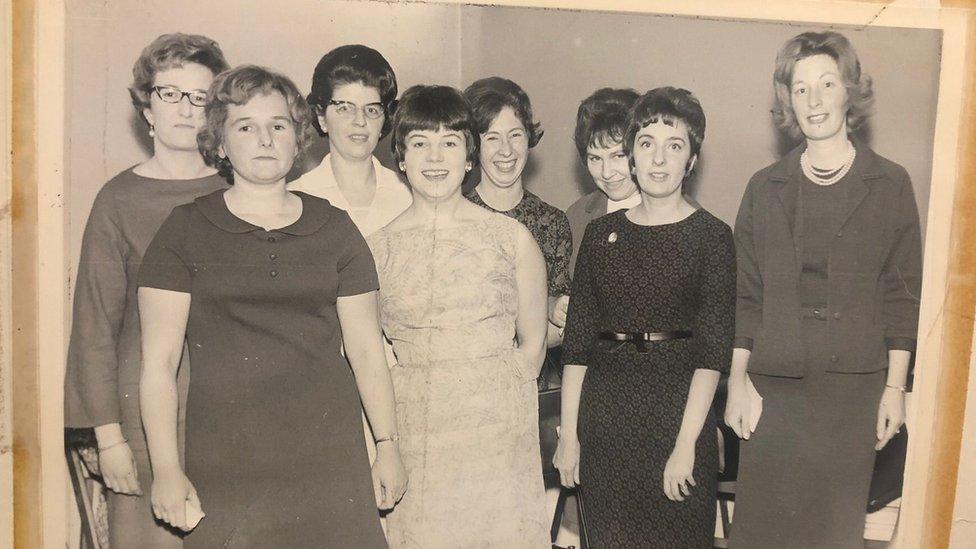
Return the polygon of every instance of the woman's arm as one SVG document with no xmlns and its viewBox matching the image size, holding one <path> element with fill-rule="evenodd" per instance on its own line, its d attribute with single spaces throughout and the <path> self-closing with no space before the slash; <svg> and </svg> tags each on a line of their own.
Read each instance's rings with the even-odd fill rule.
<svg viewBox="0 0 976 549">
<path fill-rule="evenodd" d="M 879 406 L 877 425 L 877 439 L 876 450 L 881 450 L 900 429 L 904 423 L 905 417 L 905 391 L 911 358 L 911 351 L 894 349 L 888 351 L 889 361 L 888 373 L 886 383 Z"/>
<path fill-rule="evenodd" d="M 556 452 L 553 459 L 553 465 L 560 471 L 560 480 L 562 485 L 570 488 L 580 483 L 579 468 L 580 446 L 578 438 L 578 417 L 580 398 L 587 367 L 582 365 L 568 364 L 564 366 L 561 385 L 561 406 L 559 439 Z"/>
<path fill-rule="evenodd" d="M 518 293 L 518 310 L 516 322 L 516 334 L 522 362 L 526 370 L 525 375 L 531 379 L 538 377 L 545 356 L 547 327 L 548 323 L 546 318 L 547 308 L 546 264 L 540 249 L 529 231 L 522 225 L 518 225 L 516 241 L 516 281 Z"/>
<path fill-rule="evenodd" d="M 189 293 L 146 287 L 140 287 L 138 293 L 142 340 L 143 366 L 140 383 L 141 412 L 152 466 L 153 480 L 151 495 L 154 514 L 160 519 L 178 528 L 186 529 L 185 507 L 187 500 L 196 500 L 196 493 L 180 466 L 177 437 L 177 410 L 178 402 L 176 377 L 181 357 L 191 299 Z"/>
<path fill-rule="evenodd" d="M 708 414 L 711 413 L 711 405 L 720 375 L 720 371 L 708 369 L 696 369 L 693 375 L 680 429 L 671 455 L 665 467 L 663 489 L 668 498 L 674 501 L 683 501 L 685 496 L 690 495 L 688 484 L 696 485 L 693 474 L 695 446 Z"/>
<path fill-rule="evenodd" d="M 400 458 L 393 386 L 383 345 L 377 306 L 377 291 L 337 298 L 337 310 L 346 356 L 352 368 L 363 405 L 376 439 L 377 458 L 373 466 L 374 484 L 377 506 L 383 509 L 390 509 L 400 500 L 407 486 L 407 475 Z"/>
<path fill-rule="evenodd" d="M 751 425 L 751 406 L 748 394 L 748 377 L 747 372 L 749 359 L 751 355 L 751 350 L 737 347 L 733 351 L 730 372 L 728 380 L 728 392 L 724 420 L 740 438 L 748 440 L 752 434 Z"/>
</svg>

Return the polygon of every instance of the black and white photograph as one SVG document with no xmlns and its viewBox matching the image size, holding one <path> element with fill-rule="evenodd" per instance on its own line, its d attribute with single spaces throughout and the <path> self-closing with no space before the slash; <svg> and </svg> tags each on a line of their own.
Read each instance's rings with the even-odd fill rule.
<svg viewBox="0 0 976 549">
<path fill-rule="evenodd" d="M 44 545 L 82 549 L 256 547 L 397 548 L 789 548 L 874 549 L 926 546 L 939 388 L 961 107 L 963 13 L 806 1 L 793 9 L 667 9 L 662 5 L 516 5 L 338 0 L 241 1 L 69 0 L 50 30 L 62 41 L 49 82 L 60 127 L 37 193 L 58 207 L 40 215 L 41 273 L 41 407 Z"/>
</svg>

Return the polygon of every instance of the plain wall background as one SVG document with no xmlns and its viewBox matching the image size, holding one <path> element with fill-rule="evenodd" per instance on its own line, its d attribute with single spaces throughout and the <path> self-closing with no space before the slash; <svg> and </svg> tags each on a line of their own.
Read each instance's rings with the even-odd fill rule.
<svg viewBox="0 0 976 549">
<path fill-rule="evenodd" d="M 77 0 L 69 3 L 67 26 L 68 151 L 71 270 L 76 266 L 83 227 L 96 192 L 112 176 L 151 154 L 145 125 L 132 107 L 127 90 L 132 65 L 142 48 L 159 34 L 177 31 L 209 35 L 220 43 L 231 64 L 251 63 L 269 66 L 291 77 L 304 92 L 309 88 L 313 68 L 322 54 L 341 44 L 362 43 L 382 51 L 396 71 L 401 91 L 417 83 L 440 83 L 463 87 L 478 78 L 497 74 L 518 82 L 530 94 L 536 116 L 547 133 L 531 154 L 525 181 L 529 189 L 563 210 L 592 187 L 571 140 L 579 101 L 601 86 L 632 87 L 641 92 L 664 84 L 688 88 L 699 97 L 707 118 L 706 137 L 690 193 L 709 211 L 731 224 L 748 178 L 793 145 L 774 129 L 768 110 L 773 106 L 772 73 L 776 52 L 790 36 L 819 27 L 783 23 L 726 21 L 641 14 L 569 11 L 520 8 L 302 0 L 211 2 L 180 0 Z M 875 151 L 904 166 L 913 179 L 924 229 L 929 190 L 942 32 L 916 29 L 838 27 L 856 47 L 864 71 L 874 78 L 876 102 L 867 130 L 860 134 Z M 313 168 L 328 149 L 323 140 L 314 149 L 302 168 Z M 391 167 L 388 138 L 377 149 L 380 160 Z"/>
</svg>

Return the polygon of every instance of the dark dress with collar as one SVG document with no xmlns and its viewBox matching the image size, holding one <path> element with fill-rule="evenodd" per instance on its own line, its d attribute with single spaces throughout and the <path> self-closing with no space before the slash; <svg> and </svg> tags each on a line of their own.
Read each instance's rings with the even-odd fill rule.
<svg viewBox="0 0 976 549">
<path fill-rule="evenodd" d="M 741 443 L 731 547 L 753 549 L 789 547 L 837 549 L 862 548 L 868 492 L 875 461 L 876 419 L 886 377 L 888 349 L 913 350 L 919 302 L 921 264 L 919 220 L 910 182 L 904 169 L 856 142 L 857 156 L 849 174 L 831 186 L 819 187 L 807 179 L 798 165 L 802 146 L 776 164 L 756 174 L 747 189 L 736 224 L 738 279 L 736 346 L 752 350 L 748 371 L 763 401 L 763 411 L 754 435 Z"/>
<path fill-rule="evenodd" d="M 592 221 L 586 228 L 576 268 L 563 347 L 562 363 L 587 366 L 579 406 L 578 434 L 581 445 L 579 490 L 586 507 L 586 533 L 591 547 L 711 548 L 713 543 L 718 456 L 715 418 L 709 413 L 696 443 L 692 495 L 681 502 L 668 500 L 663 490 L 663 473 L 680 429 L 691 381 L 696 369 L 727 371 L 731 357 L 735 295 L 735 259 L 731 228 L 703 209 L 676 223 L 654 226 L 635 225 L 621 210 Z M 641 353 L 632 345 L 598 340 L 599 332 L 661 332 L 674 330 L 691 330 L 694 337 L 647 343 L 647 353 Z"/>
<path fill-rule="evenodd" d="M 365 242 L 346 213 L 321 200 L 299 192 L 304 211 L 294 224 L 269 232 L 235 217 L 227 208 L 221 190 L 174 209 L 146 251 L 138 285 L 192 294 L 186 337 L 194 367 L 187 404 L 186 433 L 186 473 L 198 492 L 206 517 L 184 540 L 187 547 L 386 547 L 377 514 L 362 430 L 360 401 L 352 371 L 340 355 L 340 330 L 336 308 L 337 298 L 370 292 L 379 288 L 374 264 Z"/>
</svg>

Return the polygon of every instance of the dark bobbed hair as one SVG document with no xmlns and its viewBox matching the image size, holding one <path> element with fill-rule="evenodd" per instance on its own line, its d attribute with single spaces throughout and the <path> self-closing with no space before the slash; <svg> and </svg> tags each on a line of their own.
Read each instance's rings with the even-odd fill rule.
<svg viewBox="0 0 976 549">
<path fill-rule="evenodd" d="M 624 149 L 630 159 L 631 168 L 634 167 L 633 147 L 638 131 L 650 123 L 661 122 L 672 126 L 677 119 L 685 123 L 688 130 L 691 152 L 690 159 L 696 157 L 700 152 L 705 133 L 706 119 L 699 101 L 691 92 L 685 89 L 667 86 L 653 89 L 647 92 L 638 99 L 629 113 L 626 132 L 624 136 Z"/>
<path fill-rule="evenodd" d="M 232 182 L 232 166 L 229 159 L 220 155 L 220 148 L 224 142 L 224 129 L 230 105 L 244 105 L 256 96 L 264 96 L 274 93 L 280 93 L 286 101 L 291 118 L 295 125 L 298 153 L 297 162 L 312 140 L 312 114 L 303 96 L 295 85 L 288 77 L 265 68 L 252 65 L 242 65 L 219 74 L 212 84 L 208 93 L 210 99 L 205 109 L 206 123 L 197 136 L 198 147 L 207 164 L 217 168 L 222 175 Z"/>
<path fill-rule="evenodd" d="M 417 85 L 408 89 L 403 95 L 392 118 L 392 150 L 398 169 L 404 158 L 405 141 L 408 134 L 413 131 L 436 131 L 442 127 L 463 133 L 465 140 L 467 159 L 473 165 L 477 165 L 480 137 L 474 126 L 474 118 L 469 104 L 458 90 L 449 86 L 431 85 Z"/>
<path fill-rule="evenodd" d="M 611 147 L 623 141 L 629 111 L 639 97 L 638 93 L 631 89 L 601 88 L 582 101 L 577 112 L 574 140 L 581 161 L 586 164 L 587 148 L 591 146 L 600 147 Z"/>
<path fill-rule="evenodd" d="M 796 63 L 803 59 L 821 54 L 827 55 L 837 62 L 843 83 L 848 93 L 847 112 L 847 121 L 848 131 L 854 131 L 860 127 L 869 116 L 874 97 L 871 77 L 866 74 L 862 74 L 860 64 L 855 50 L 846 37 L 836 32 L 809 32 L 798 35 L 786 42 L 777 55 L 773 77 L 776 100 L 776 106 L 772 111 L 773 119 L 779 127 L 785 130 L 795 139 L 801 139 L 803 135 L 797 122 L 791 100 L 791 87 L 793 74 Z"/>
<path fill-rule="evenodd" d="M 513 81 L 499 77 L 488 77 L 475 81 L 464 90 L 463 94 L 471 106 L 474 117 L 477 133 L 482 134 L 488 131 L 489 127 L 504 107 L 511 107 L 527 132 L 529 148 L 533 148 L 541 139 L 544 133 L 539 122 L 533 121 L 533 114 L 530 100 L 525 91 Z"/>
<path fill-rule="evenodd" d="M 391 128 L 391 113 L 395 110 L 398 88 L 395 74 L 390 64 L 377 50 L 361 45 L 345 45 L 336 48 L 325 54 L 316 65 L 312 79 L 311 92 L 307 97 L 307 102 L 318 115 L 324 111 L 333 97 L 334 90 L 342 85 L 360 82 L 365 86 L 375 88 L 378 92 L 386 113 L 380 138 L 388 134 Z M 324 136 L 324 132 L 315 116 L 312 122 L 320 134 Z"/>
<path fill-rule="evenodd" d="M 197 63 L 209 69 L 215 76 L 230 68 L 220 47 L 216 41 L 204 36 L 179 33 L 161 35 L 143 49 L 133 68 L 133 80 L 129 87 L 129 92 L 135 109 L 140 113 L 150 105 L 150 97 L 157 73 L 168 69 L 181 67 L 186 63 Z"/>
</svg>

